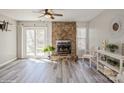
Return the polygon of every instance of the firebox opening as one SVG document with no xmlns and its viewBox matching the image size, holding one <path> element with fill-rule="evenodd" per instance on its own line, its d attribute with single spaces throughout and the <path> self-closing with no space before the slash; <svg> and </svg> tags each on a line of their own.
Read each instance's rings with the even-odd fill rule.
<svg viewBox="0 0 124 93">
<path fill-rule="evenodd" d="M 57 51 L 56 49 L 57 54 L 71 54 L 71 41 L 69 40 L 57 40 L 56 43 Z"/>
</svg>

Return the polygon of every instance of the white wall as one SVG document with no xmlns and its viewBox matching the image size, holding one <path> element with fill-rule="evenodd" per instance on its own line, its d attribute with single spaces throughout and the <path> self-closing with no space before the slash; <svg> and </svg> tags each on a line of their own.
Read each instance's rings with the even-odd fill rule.
<svg viewBox="0 0 124 93">
<path fill-rule="evenodd" d="M 18 24 L 18 51 L 17 49 L 18 53 L 17 56 L 18 54 L 18 58 L 25 58 L 25 52 L 24 54 L 25 49 L 24 34 L 24 27 L 47 27 L 47 39 L 46 37 L 47 41 L 46 39 L 48 45 L 51 44 L 52 39 L 51 35 L 52 37 L 52 26 L 51 22 L 36 21 L 21 21 L 17 22 Z"/>
<path fill-rule="evenodd" d="M 103 12 L 89 23 L 89 47 L 91 48 L 101 46 L 102 40 L 108 40 L 108 42 L 113 43 L 119 43 L 124 42 L 124 10 L 104 10 Z M 111 26 L 113 19 L 117 18 L 117 17 L 121 19 L 121 30 L 119 32 L 115 32 L 113 33 L 111 29 Z"/>
<path fill-rule="evenodd" d="M 0 65 L 5 64 L 5 62 L 10 60 L 16 58 L 16 39 L 17 41 L 16 36 L 16 21 L 14 21 L 14 20 L 2 15 L 0 15 L 0 21 L 3 21 L 4 20 L 9 22 L 10 23 L 14 25 L 9 25 L 9 30 L 12 30 L 10 31 L 6 31 L 8 32 L 4 31 L 2 33 L 2 30 L 0 30 Z"/>
</svg>

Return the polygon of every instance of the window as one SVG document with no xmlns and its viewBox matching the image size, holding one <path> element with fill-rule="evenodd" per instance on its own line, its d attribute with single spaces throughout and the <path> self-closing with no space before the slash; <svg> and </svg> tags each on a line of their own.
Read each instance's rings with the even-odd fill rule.
<svg viewBox="0 0 124 93">
<path fill-rule="evenodd" d="M 78 28 L 77 31 L 77 46 L 78 44 L 77 48 L 80 49 L 85 50 L 86 48 L 86 28 Z"/>
<path fill-rule="evenodd" d="M 81 27 L 79 28 L 78 26 L 77 31 L 77 55 L 80 56 L 81 56 L 83 51 L 86 50 L 86 44 L 87 40 L 86 42 L 87 38 L 87 28 L 85 27 Z"/>
<path fill-rule="evenodd" d="M 36 55 L 35 54 L 35 44 L 34 31 L 33 29 L 29 29 L 31 30 L 26 30 L 26 45 L 27 43 L 26 50 L 26 54 L 32 56 Z"/>
</svg>

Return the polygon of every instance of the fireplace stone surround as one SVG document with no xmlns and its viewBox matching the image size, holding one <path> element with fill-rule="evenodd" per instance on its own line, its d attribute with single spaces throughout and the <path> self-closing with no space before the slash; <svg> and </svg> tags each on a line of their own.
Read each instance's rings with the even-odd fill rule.
<svg viewBox="0 0 124 93">
<path fill-rule="evenodd" d="M 75 61 L 77 57 L 76 54 L 76 22 L 54 22 L 56 21 L 52 22 L 52 46 L 54 46 L 56 50 L 57 55 L 62 56 L 63 56 L 60 52 L 60 50 L 58 54 L 57 52 L 58 47 L 57 44 L 58 40 L 60 43 L 61 39 L 62 41 L 66 41 L 66 43 L 69 39 L 71 46 L 71 48 L 68 48 L 72 50 L 68 51 L 68 53 L 65 53 L 64 56 L 66 56 L 70 55 L 72 59 L 73 58 Z"/>
</svg>

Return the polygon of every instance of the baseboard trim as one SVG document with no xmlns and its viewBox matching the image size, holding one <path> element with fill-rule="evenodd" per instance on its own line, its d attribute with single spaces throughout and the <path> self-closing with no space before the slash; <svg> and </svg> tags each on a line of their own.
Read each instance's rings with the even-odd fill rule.
<svg viewBox="0 0 124 93">
<path fill-rule="evenodd" d="M 1 67 L 10 63 L 18 59 L 16 58 L 18 57 L 14 58 L 5 62 L 1 64 L 0 63 L 0 67 Z"/>
</svg>

